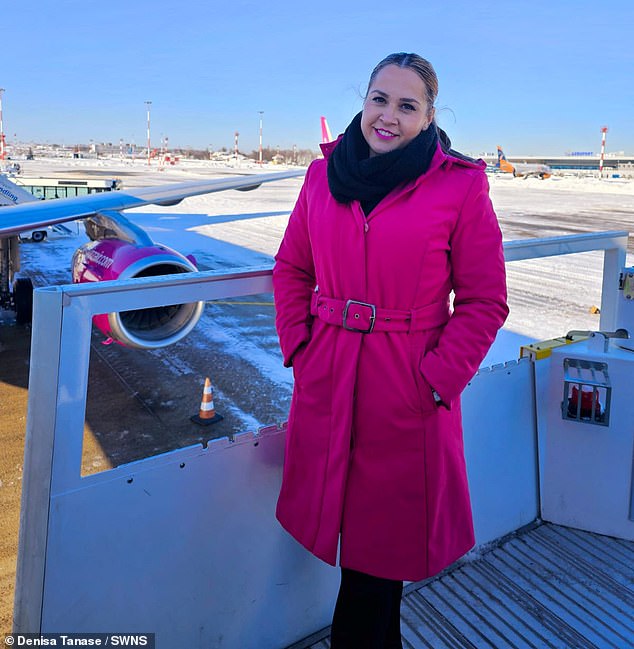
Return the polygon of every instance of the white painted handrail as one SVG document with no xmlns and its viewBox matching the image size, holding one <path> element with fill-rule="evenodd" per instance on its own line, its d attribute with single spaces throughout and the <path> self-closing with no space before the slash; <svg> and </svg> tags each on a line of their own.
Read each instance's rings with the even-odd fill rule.
<svg viewBox="0 0 634 649">
<path fill-rule="evenodd" d="M 604 250 L 603 277 L 601 299 L 600 329 L 606 331 L 614 330 L 616 322 L 616 312 L 618 293 L 618 281 L 621 270 L 626 264 L 628 232 L 624 231 L 609 231 L 596 233 L 508 241 L 504 243 L 504 255 L 507 262 L 578 253 Z"/>
</svg>

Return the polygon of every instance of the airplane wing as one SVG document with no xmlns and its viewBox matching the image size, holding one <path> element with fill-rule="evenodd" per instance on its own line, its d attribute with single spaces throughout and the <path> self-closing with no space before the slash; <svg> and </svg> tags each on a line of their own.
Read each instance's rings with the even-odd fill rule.
<svg viewBox="0 0 634 649">
<path fill-rule="evenodd" d="M 0 172 L 0 207 L 19 204 L 28 202 L 32 202 L 40 200 L 23 188 L 13 183 Z"/>
<path fill-rule="evenodd" d="M 0 207 L 0 238 L 14 236 L 23 231 L 90 217 L 102 211 L 119 211 L 151 204 L 167 206 L 175 204 L 188 197 L 232 189 L 244 191 L 255 189 L 263 183 L 305 175 L 305 169 L 287 172 L 247 175 L 171 184 L 92 194 L 85 196 L 34 202 Z"/>
</svg>

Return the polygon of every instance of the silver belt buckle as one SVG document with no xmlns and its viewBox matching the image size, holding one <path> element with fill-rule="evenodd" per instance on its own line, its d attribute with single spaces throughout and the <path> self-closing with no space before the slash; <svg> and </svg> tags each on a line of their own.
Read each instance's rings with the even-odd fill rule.
<svg viewBox="0 0 634 649">
<path fill-rule="evenodd" d="M 371 333 L 374 328 L 376 317 L 376 305 L 349 299 L 346 303 L 344 308 L 342 324 L 343 328 L 349 331 L 361 333 Z M 347 321 L 348 309 L 352 304 L 370 308 L 371 309 L 370 324 L 368 328 L 365 329 L 348 326 Z"/>
</svg>

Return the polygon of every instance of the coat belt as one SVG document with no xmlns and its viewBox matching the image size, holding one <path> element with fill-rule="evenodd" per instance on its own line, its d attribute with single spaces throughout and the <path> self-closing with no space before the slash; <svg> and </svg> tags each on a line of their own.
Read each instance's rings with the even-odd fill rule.
<svg viewBox="0 0 634 649">
<path fill-rule="evenodd" d="M 422 307 L 409 310 L 387 309 L 372 304 L 350 299 L 348 300 L 326 297 L 315 291 L 312 297 L 311 306 L 311 314 L 328 324 L 340 326 L 348 330 L 360 333 L 370 333 L 374 331 L 407 332 L 425 330 L 445 325 L 449 318 L 449 310 L 446 302 L 437 302 Z"/>
</svg>

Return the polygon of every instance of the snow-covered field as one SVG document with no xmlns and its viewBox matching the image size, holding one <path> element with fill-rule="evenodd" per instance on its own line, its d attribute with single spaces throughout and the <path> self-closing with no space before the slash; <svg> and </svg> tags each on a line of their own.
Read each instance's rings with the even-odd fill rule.
<svg viewBox="0 0 634 649">
<path fill-rule="evenodd" d="M 539 237 L 550 237 L 601 231 L 631 231 L 634 220 L 634 180 L 567 177 L 553 177 L 547 180 L 529 179 L 514 179 L 509 175 L 493 175 L 490 180 L 492 198 L 506 241 Z M 539 340 L 560 336 L 573 329 L 599 329 L 599 315 L 591 312 L 592 307 L 600 305 L 603 261 L 603 252 L 586 253 L 507 263 L 507 270 L 511 313 L 504 329 Z M 632 254 L 634 241 L 628 247 L 628 265 L 634 263 Z"/>
<path fill-rule="evenodd" d="M 193 253 L 203 269 L 249 266 L 272 262 L 301 184 L 301 178 L 265 185 L 250 193 L 231 191 L 190 198 L 175 206 L 162 208 L 150 206 L 127 213 L 156 240 L 187 254 Z M 490 176 L 491 196 L 506 240 L 610 230 L 630 230 L 634 219 L 634 180 L 569 177 L 514 179 L 508 174 L 494 174 Z M 598 316 L 590 313 L 591 307 L 600 304 L 602 252 L 508 263 L 511 310 L 506 329 L 538 340 L 559 335 L 571 329 L 597 328 Z M 111 175 L 122 179 L 123 188 L 206 178 L 212 175 L 255 173 L 261 170 L 254 164 L 230 167 L 211 162 L 184 162 L 161 169 L 154 163 L 150 167 L 144 161 L 48 159 L 23 162 L 23 176 L 49 176 L 62 173 Z M 61 281 L 60 271 L 68 269 L 70 250 L 82 240 L 81 236 L 53 250 L 29 246 L 29 261 L 56 281 Z M 283 170 L 270 165 L 265 171 Z"/>
</svg>

